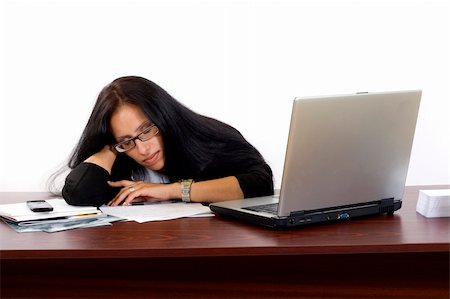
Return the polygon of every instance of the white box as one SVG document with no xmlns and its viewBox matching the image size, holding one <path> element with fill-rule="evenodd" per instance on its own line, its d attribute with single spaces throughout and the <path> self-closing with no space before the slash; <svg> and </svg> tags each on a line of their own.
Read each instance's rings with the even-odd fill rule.
<svg viewBox="0 0 450 299">
<path fill-rule="evenodd" d="M 419 190 L 419 196 L 416 208 L 416 211 L 426 217 L 432 218 L 441 217 L 450 217 L 450 189 L 442 189 L 438 190 Z"/>
</svg>

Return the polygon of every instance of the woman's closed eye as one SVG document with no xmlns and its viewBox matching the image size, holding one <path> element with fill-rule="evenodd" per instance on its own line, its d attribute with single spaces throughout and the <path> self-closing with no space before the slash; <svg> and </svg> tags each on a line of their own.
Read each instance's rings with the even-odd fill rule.
<svg viewBox="0 0 450 299">
<path fill-rule="evenodd" d="M 142 138 L 148 138 L 146 137 L 151 136 L 153 135 L 154 127 L 155 126 L 151 126 L 149 127 L 144 129 L 139 135 L 140 136 L 144 137 Z"/>
<path fill-rule="evenodd" d="M 121 142 L 120 143 L 121 146 L 126 147 L 133 145 L 133 143 L 134 143 L 132 139 L 128 139 L 130 140 L 125 140 Z"/>
</svg>

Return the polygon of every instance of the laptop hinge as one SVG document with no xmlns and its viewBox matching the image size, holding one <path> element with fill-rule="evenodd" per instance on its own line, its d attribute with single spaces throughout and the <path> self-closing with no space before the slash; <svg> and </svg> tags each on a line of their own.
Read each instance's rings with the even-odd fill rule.
<svg viewBox="0 0 450 299">
<path fill-rule="evenodd" d="M 379 210 L 380 213 L 386 213 L 390 214 L 394 213 L 394 198 L 385 198 L 387 199 L 383 199 L 380 201 Z"/>
</svg>

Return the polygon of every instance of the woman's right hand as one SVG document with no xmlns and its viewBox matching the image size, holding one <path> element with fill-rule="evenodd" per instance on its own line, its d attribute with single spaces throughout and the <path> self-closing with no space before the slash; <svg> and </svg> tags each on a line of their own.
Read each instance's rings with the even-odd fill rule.
<svg viewBox="0 0 450 299">
<path fill-rule="evenodd" d="M 111 174 L 111 170 L 116 158 L 118 154 L 110 145 L 105 145 L 100 151 L 94 154 L 85 160 L 84 162 L 91 163 L 95 164 L 103 168 L 108 171 L 109 174 Z"/>
<path fill-rule="evenodd" d="M 128 205 L 136 201 L 164 201 L 172 199 L 180 198 L 181 192 L 180 183 L 176 183 L 166 184 L 137 181 L 122 180 L 114 182 L 108 181 L 108 184 L 112 187 L 121 187 L 121 189 L 117 195 L 108 203 L 109 206 Z"/>
</svg>

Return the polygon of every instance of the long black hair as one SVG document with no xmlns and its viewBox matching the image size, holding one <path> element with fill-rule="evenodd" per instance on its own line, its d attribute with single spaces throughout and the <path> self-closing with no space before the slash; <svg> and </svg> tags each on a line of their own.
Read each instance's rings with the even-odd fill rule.
<svg viewBox="0 0 450 299">
<path fill-rule="evenodd" d="M 115 143 L 110 126 L 111 116 L 120 105 L 125 103 L 134 105 L 140 108 L 143 112 L 159 129 L 164 144 L 165 156 L 165 165 L 162 171 L 172 181 L 188 178 L 192 178 L 198 180 L 202 179 L 201 172 L 213 161 L 223 160 L 232 165 L 244 161 L 255 160 L 256 164 L 263 159 L 259 152 L 245 140 L 243 136 L 234 128 L 220 121 L 196 113 L 180 103 L 159 86 L 151 81 L 141 77 L 130 76 L 119 78 L 107 85 L 100 93 L 84 131 L 68 162 L 68 166 L 73 169 L 89 157 L 99 151 L 106 145 Z M 128 175 L 132 173 L 141 174 L 145 172 L 145 168 L 126 155 L 119 154 L 113 166 L 112 174 L 119 172 Z"/>
</svg>

